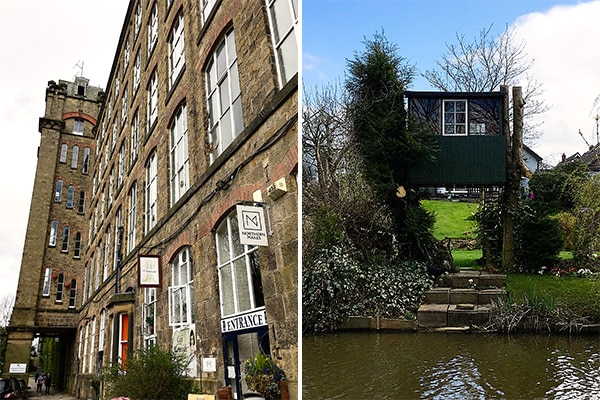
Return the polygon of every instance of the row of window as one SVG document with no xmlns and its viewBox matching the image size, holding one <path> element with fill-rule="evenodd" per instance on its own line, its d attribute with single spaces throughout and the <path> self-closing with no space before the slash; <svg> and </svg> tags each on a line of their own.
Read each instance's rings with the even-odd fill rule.
<svg viewBox="0 0 600 400">
<path fill-rule="evenodd" d="M 51 281 L 56 280 L 56 303 L 62 303 L 65 289 L 69 290 L 69 301 L 68 308 L 75 308 L 76 303 L 77 285 L 77 280 L 73 279 L 69 282 L 65 282 L 65 276 L 63 273 L 55 274 L 52 273 L 52 268 L 46 267 L 44 274 L 44 279 L 42 295 L 45 297 L 50 297 Z"/>
<path fill-rule="evenodd" d="M 58 203 L 62 203 L 64 185 L 63 180 L 59 178 L 56 182 L 54 197 L 54 202 Z M 67 186 L 66 208 L 70 209 L 74 208 L 75 187 L 72 185 Z M 85 210 L 86 191 L 79 191 L 77 205 L 78 203 L 77 210 L 78 214 L 84 214 Z"/>
<path fill-rule="evenodd" d="M 83 149 L 83 153 L 82 174 L 88 174 L 89 170 L 89 164 L 90 150 L 88 146 Z M 79 146 L 74 145 L 72 149 L 71 164 L 71 169 L 78 169 L 79 153 Z M 59 161 L 61 163 L 67 163 L 68 144 L 64 143 L 61 146 L 61 151 Z"/>
<path fill-rule="evenodd" d="M 170 188 L 170 201 L 173 206 L 190 188 L 188 136 L 186 107 L 184 103 L 178 110 L 170 129 Z M 156 224 L 158 219 L 157 211 L 158 205 L 158 162 L 156 149 L 150 156 L 146 164 L 145 183 L 144 191 L 145 197 L 144 220 L 144 233 L 148 233 Z M 99 227 L 103 222 L 109 211 L 115 194 L 115 181 L 112 168 L 107 188 L 103 188 L 99 200 L 95 204 L 93 214 L 90 218 L 90 238 L 94 237 L 98 232 Z M 133 182 L 128 194 L 129 201 L 128 218 L 129 233 L 128 238 L 129 245 L 128 250 L 132 250 L 135 245 L 135 239 L 137 203 L 137 183 Z M 125 157 L 119 156 L 119 175 L 116 181 L 117 191 L 121 188 L 123 181 L 121 172 Z"/>
<path fill-rule="evenodd" d="M 213 55 L 206 73 L 210 127 L 210 139 L 212 148 L 211 161 L 222 152 L 233 139 L 243 128 L 241 105 L 241 91 L 239 85 L 234 33 L 231 29 Z M 297 0 L 268 0 L 274 44 L 278 61 L 278 68 L 281 72 L 280 82 L 283 86 L 297 71 L 298 65 L 295 32 L 297 24 Z M 185 63 L 184 30 L 183 15 L 181 12 L 175 20 L 169 36 L 169 82 L 171 88 L 183 70 Z M 147 89 L 147 99 L 146 128 L 149 133 L 156 122 L 158 111 L 158 73 L 156 69 L 151 73 Z M 114 150 L 120 126 L 124 126 L 128 113 L 128 92 L 126 84 L 122 98 L 121 125 L 116 114 L 113 123 L 112 140 L 107 140 L 105 147 L 105 162 L 99 161 L 99 178 L 102 177 L 110 152 L 108 143 L 112 141 L 112 150 Z M 111 94 L 96 150 L 102 149 L 101 145 L 105 138 L 106 126 L 112 118 L 113 103 L 118 100 L 121 83 L 121 75 L 119 71 L 116 76 L 113 93 Z M 157 7 L 154 3 L 148 25 L 148 59 L 152 53 L 157 41 L 158 23 Z M 133 79 L 133 93 L 136 94 L 140 81 L 140 50 L 135 56 Z M 135 38 L 137 38 L 141 24 L 142 3 L 138 3 L 134 20 Z M 139 118 L 137 118 L 131 132 L 136 140 L 131 147 L 132 155 L 137 154 L 137 138 L 139 131 Z M 123 73 L 127 70 L 129 62 L 130 42 L 129 37 L 125 43 Z M 214 2 L 204 3 L 203 14 L 212 10 Z"/>
<path fill-rule="evenodd" d="M 71 227 L 67 225 L 63 227 L 61 250 L 62 253 L 69 253 L 70 228 Z M 50 236 L 48 245 L 51 247 L 56 247 L 57 243 L 57 240 L 59 224 L 57 220 L 51 222 Z M 81 251 L 82 237 L 80 232 L 75 232 L 73 258 L 79 259 L 81 255 Z"/>
<path fill-rule="evenodd" d="M 218 227 L 215 234 L 221 306 L 221 315 L 225 317 L 243 313 L 264 307 L 262 283 L 257 247 L 242 245 L 239 240 L 239 231 L 236 212 L 232 212 Z M 194 271 L 192 248 L 184 247 L 170 260 L 171 282 L 168 288 L 168 315 L 169 325 L 176 329 L 188 326 L 194 322 Z M 110 228 L 108 228 L 104 246 L 99 244 L 96 255 L 85 267 L 83 301 L 92 296 L 102 283 L 108 279 L 110 273 L 114 271 L 114 265 L 111 261 L 116 261 L 116 239 L 115 243 L 115 252 L 111 250 Z M 148 344 L 155 341 L 157 293 L 156 289 L 146 288 L 144 292 L 143 317 L 143 328 L 145 340 Z"/>
</svg>

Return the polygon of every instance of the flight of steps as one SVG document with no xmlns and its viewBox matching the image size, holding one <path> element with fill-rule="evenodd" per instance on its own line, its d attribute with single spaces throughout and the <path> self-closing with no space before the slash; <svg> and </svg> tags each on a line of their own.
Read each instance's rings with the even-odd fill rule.
<svg viewBox="0 0 600 400">
<path fill-rule="evenodd" d="M 460 270 L 459 272 L 442 276 L 437 287 L 425 292 L 425 298 L 417 313 L 418 325 L 420 329 L 467 328 L 486 325 L 489 321 L 491 300 L 506 296 L 506 275 L 472 270 Z"/>
</svg>

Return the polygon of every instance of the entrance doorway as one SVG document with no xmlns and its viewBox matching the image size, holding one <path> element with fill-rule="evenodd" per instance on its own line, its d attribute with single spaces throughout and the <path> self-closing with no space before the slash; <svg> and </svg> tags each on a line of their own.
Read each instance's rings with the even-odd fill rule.
<svg viewBox="0 0 600 400">
<path fill-rule="evenodd" d="M 270 355 L 270 349 L 267 325 L 259 328 L 247 331 L 239 331 L 223 335 L 223 340 L 225 367 L 225 375 L 226 385 L 231 386 L 234 399 L 243 399 L 243 394 L 249 391 L 244 378 L 245 370 L 243 361 L 255 359 L 259 351 L 266 355 Z"/>
</svg>

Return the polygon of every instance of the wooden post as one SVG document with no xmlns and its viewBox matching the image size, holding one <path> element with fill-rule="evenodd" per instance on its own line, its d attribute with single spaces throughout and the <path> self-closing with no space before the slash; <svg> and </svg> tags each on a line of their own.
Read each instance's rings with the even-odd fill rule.
<svg viewBox="0 0 600 400">
<path fill-rule="evenodd" d="M 501 270 L 506 271 L 511 269 L 515 266 L 514 245 L 514 214 L 518 209 L 520 190 L 523 137 L 523 110 L 524 104 L 521 87 L 513 87 L 513 130 L 507 149 L 507 181 L 504 208 L 503 250 Z"/>
</svg>

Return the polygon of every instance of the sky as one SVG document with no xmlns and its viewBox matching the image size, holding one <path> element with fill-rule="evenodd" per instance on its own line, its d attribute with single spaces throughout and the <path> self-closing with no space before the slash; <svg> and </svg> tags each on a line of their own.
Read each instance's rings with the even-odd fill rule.
<svg viewBox="0 0 600 400">
<path fill-rule="evenodd" d="M 464 37 L 469 44 L 476 40 L 481 30 L 491 27 L 494 36 L 514 27 L 517 44 L 523 42 L 529 59 L 534 61 L 530 72 L 543 87 L 543 100 L 551 109 L 536 118 L 536 123 L 541 123 L 542 137 L 530 145 L 548 164 L 555 165 L 564 152 L 568 156 L 577 152 L 582 153 L 587 150 L 587 144 L 577 132 L 581 131 L 588 143 L 597 144 L 597 122 L 594 117 L 600 113 L 600 104 L 595 104 L 595 100 L 600 94 L 600 29 L 597 22 L 600 18 L 600 1 L 547 0 L 302 0 L 302 70 L 304 87 L 309 91 L 332 83 L 343 82 L 348 60 L 364 50 L 363 40 L 373 38 L 374 34 L 383 32 L 390 43 L 396 44 L 399 54 L 418 71 L 410 90 L 422 91 L 435 90 L 420 74 L 437 68 L 436 64 L 447 51 L 447 44 L 457 44 L 457 35 Z M 525 89 L 526 81 L 518 83 Z"/>
<path fill-rule="evenodd" d="M 0 180 L 4 195 L 0 196 L 0 298 L 15 295 L 17 286 L 37 159 L 37 151 L 40 141 L 38 124 L 45 111 L 45 91 L 48 81 L 70 80 L 82 74 L 81 68 L 75 65 L 83 66 L 83 76 L 90 80 L 89 85 L 106 88 L 109 75 L 128 5 L 128 0 L 1 0 L 0 5 L 0 90 L 0 130 L 2 137 L 0 148 Z"/>
</svg>

